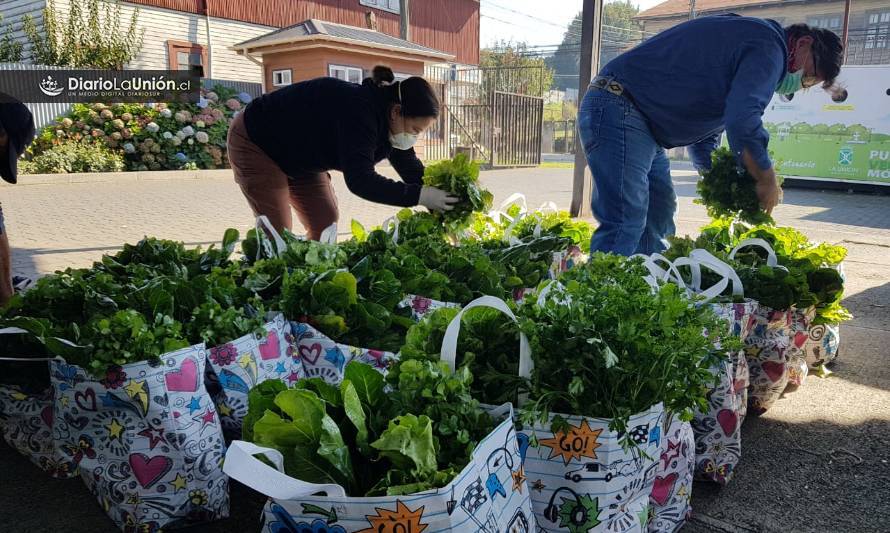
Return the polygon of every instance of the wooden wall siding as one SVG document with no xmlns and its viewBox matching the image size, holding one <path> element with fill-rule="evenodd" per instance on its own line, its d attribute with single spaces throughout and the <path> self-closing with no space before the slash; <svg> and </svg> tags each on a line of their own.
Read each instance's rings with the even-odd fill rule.
<svg viewBox="0 0 890 533">
<path fill-rule="evenodd" d="M 206 21 L 204 16 L 191 13 L 179 12 L 147 6 L 139 6 L 140 13 L 138 23 L 145 31 L 142 49 L 139 54 L 127 67 L 133 69 L 168 69 L 167 40 L 192 42 L 207 47 Z M 237 43 L 270 32 L 271 27 L 223 19 L 211 18 L 210 42 L 211 46 L 211 73 L 213 78 L 260 83 L 262 79 L 262 68 L 228 48 Z M 58 11 L 67 16 L 71 0 L 54 0 Z M 122 21 L 128 22 L 134 7 L 124 4 L 122 11 Z"/>
<path fill-rule="evenodd" d="M 22 29 L 23 20 L 26 15 L 30 15 L 34 20 L 38 27 L 42 27 L 43 16 L 43 12 L 46 2 L 45 0 L 0 0 L 0 12 L 3 16 L 3 20 L 0 23 L 0 35 L 5 34 L 6 28 L 11 26 L 13 31 L 12 37 L 26 45 L 23 51 L 24 57 L 24 62 L 30 62 L 30 43 L 26 37 Z"/>
<path fill-rule="evenodd" d="M 415 61 L 375 57 L 366 53 L 361 53 L 345 49 L 325 47 L 308 48 L 267 54 L 263 56 L 266 73 L 266 87 L 268 92 L 278 88 L 272 85 L 272 70 L 291 69 L 293 83 L 319 77 L 328 76 L 328 68 L 330 64 L 362 68 L 366 77 L 374 66 L 381 64 L 388 66 L 398 73 L 423 76 L 424 64 L 421 60 Z"/>
<path fill-rule="evenodd" d="M 311 18 L 365 28 L 367 24 L 366 13 L 372 10 L 376 15 L 378 31 L 399 37 L 399 15 L 361 5 L 358 0 L 209 0 L 211 16 L 275 27 L 286 27 Z M 411 6 L 411 40 L 419 44 L 454 54 L 458 63 L 479 64 L 479 3 L 475 0 L 413 0 Z M 203 14 L 203 0 L 126 0 L 130 3 Z"/>
</svg>

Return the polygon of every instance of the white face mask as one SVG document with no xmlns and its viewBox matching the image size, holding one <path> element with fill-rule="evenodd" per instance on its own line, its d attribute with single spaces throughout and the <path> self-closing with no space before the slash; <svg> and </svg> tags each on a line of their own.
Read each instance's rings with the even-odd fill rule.
<svg viewBox="0 0 890 533">
<path fill-rule="evenodd" d="M 417 135 L 405 132 L 394 134 L 390 133 L 389 140 L 393 147 L 393 148 L 401 150 L 407 150 L 413 147 L 417 141 L 418 137 Z"/>
</svg>

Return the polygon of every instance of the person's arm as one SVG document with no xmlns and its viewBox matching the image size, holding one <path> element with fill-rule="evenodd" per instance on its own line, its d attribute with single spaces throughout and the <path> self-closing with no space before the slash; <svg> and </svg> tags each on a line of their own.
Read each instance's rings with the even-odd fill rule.
<svg viewBox="0 0 890 533">
<path fill-rule="evenodd" d="M 340 145 L 340 160 L 346 184 L 351 192 L 362 198 L 373 202 L 402 207 L 412 207 L 418 205 L 421 189 L 421 183 L 404 183 L 389 179 L 376 172 L 374 157 L 377 139 L 376 125 L 371 115 L 365 117 L 357 116 L 348 124 L 341 120 L 339 133 Z"/>
<path fill-rule="evenodd" d="M 13 290 L 11 270 L 11 257 L 9 244 L 3 217 L 2 206 L 0 206 L 0 307 L 5 306 L 13 294 Z"/>
<path fill-rule="evenodd" d="M 711 169 L 711 154 L 717 147 L 720 141 L 721 132 L 717 132 L 712 135 L 707 137 L 688 147 L 690 157 L 694 166 L 699 171 Z"/>
<path fill-rule="evenodd" d="M 777 83 L 784 70 L 784 56 L 779 43 L 756 40 L 745 44 L 739 52 L 739 59 L 726 104 L 725 116 L 726 130 L 730 146 L 733 152 L 741 157 L 742 162 L 757 182 L 757 193 L 763 207 L 768 213 L 778 204 L 781 194 L 768 152 L 769 135 L 763 126 L 761 117 L 773 94 Z"/>
<path fill-rule="evenodd" d="M 422 180 L 424 172 L 424 166 L 417 156 L 413 147 L 407 150 L 393 149 L 389 157 L 390 163 L 405 183 L 412 184 L 422 184 Z"/>
</svg>

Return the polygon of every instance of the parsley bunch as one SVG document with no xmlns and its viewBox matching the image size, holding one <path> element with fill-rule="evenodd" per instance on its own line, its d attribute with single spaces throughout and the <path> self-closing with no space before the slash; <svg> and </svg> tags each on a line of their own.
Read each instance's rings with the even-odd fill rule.
<svg viewBox="0 0 890 533">
<path fill-rule="evenodd" d="M 716 218 L 726 216 L 736 216 L 741 219 L 756 224 L 773 223 L 773 218 L 761 208 L 755 189 L 756 182 L 752 175 L 738 163 L 734 154 L 726 146 L 715 150 L 712 154 L 712 164 L 710 169 L 702 172 L 702 179 L 698 182 L 697 190 L 701 198 L 694 201 L 706 206 L 709 216 Z"/>
</svg>

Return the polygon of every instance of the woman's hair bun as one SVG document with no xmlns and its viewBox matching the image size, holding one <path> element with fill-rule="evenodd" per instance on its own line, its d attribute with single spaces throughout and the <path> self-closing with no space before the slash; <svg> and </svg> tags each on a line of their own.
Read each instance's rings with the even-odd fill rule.
<svg viewBox="0 0 890 533">
<path fill-rule="evenodd" d="M 372 71 L 372 79 L 375 84 L 379 86 L 387 85 L 395 81 L 394 73 L 391 68 L 377 64 Z"/>
</svg>

